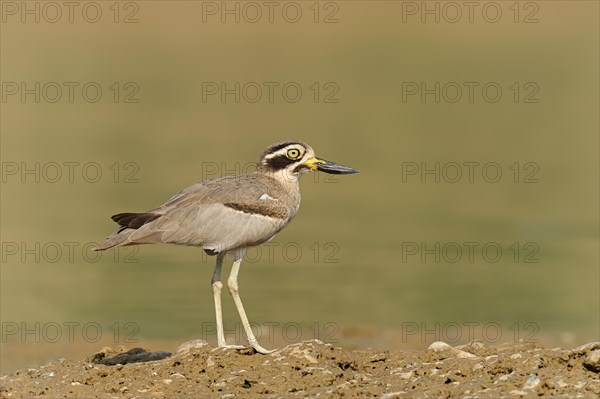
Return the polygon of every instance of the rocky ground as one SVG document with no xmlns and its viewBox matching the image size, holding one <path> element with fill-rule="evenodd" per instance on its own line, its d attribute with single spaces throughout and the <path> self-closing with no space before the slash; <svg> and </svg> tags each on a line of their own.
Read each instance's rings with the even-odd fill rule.
<svg viewBox="0 0 600 399">
<path fill-rule="evenodd" d="M 598 398 L 600 394 L 600 343 L 590 343 L 571 350 L 557 348 L 547 349 L 531 344 L 514 343 L 496 346 L 475 342 L 455 348 L 441 342 L 434 343 L 425 351 L 347 350 L 314 340 L 291 345 L 268 355 L 259 355 L 248 349 L 223 349 L 211 347 L 203 341 L 191 341 L 184 344 L 171 356 L 164 359 L 140 363 L 119 364 L 112 366 L 96 363 L 127 351 L 124 347 L 106 348 L 84 360 L 60 359 L 37 369 L 19 371 L 0 377 L 0 398 L 196 398 L 276 397 L 377 398 L 518 398 L 523 397 Z"/>
</svg>

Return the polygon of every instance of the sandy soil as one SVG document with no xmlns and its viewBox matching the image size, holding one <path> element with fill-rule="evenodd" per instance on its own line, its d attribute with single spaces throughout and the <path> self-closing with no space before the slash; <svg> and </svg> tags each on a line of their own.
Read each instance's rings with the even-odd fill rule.
<svg viewBox="0 0 600 399">
<path fill-rule="evenodd" d="M 600 394 L 600 343 L 590 343 L 571 350 L 557 348 L 547 349 L 531 344 L 516 343 L 490 346 L 476 341 L 456 348 L 440 342 L 432 344 L 426 351 L 347 350 L 314 340 L 290 345 L 268 355 L 255 354 L 251 349 L 221 349 L 210 346 L 203 341 L 191 341 L 184 344 L 171 356 L 162 360 L 111 366 L 93 363 L 128 351 L 123 347 L 105 348 L 83 360 L 60 359 L 37 369 L 22 370 L 0 377 L 0 398 L 215 398 L 256 397 L 411 398 L 474 398 L 565 397 L 598 398 Z"/>
</svg>

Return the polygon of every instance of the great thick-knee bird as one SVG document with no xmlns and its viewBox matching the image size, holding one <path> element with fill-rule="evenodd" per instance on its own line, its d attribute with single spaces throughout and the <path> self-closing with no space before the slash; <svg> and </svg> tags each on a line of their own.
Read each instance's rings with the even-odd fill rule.
<svg viewBox="0 0 600 399">
<path fill-rule="evenodd" d="M 257 164 L 256 172 L 241 175 L 227 176 L 199 182 L 185 188 L 158 207 L 144 213 L 120 213 L 112 216 L 112 220 L 119 224 L 119 229 L 97 246 L 95 250 L 104 250 L 119 246 L 159 243 L 168 243 L 201 247 L 208 255 L 216 255 L 216 265 L 211 281 L 214 296 L 218 347 L 239 347 L 226 344 L 222 322 L 221 293 L 223 285 L 221 281 L 221 269 L 226 253 L 233 253 L 234 261 L 227 284 L 239 314 L 249 344 L 259 353 L 270 353 L 260 346 L 252 331 L 238 291 L 238 273 L 246 248 L 267 242 L 292 221 L 300 206 L 299 178 L 305 173 L 316 170 L 332 174 L 352 174 L 359 170 L 317 158 L 311 146 L 298 141 L 286 141 L 271 145 L 262 154 Z"/>
</svg>

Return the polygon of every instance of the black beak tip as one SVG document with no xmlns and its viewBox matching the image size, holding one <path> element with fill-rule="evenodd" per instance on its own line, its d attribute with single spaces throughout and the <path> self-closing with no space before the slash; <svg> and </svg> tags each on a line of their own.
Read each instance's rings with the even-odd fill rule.
<svg viewBox="0 0 600 399">
<path fill-rule="evenodd" d="M 346 167 L 346 168 L 348 168 L 343 171 L 339 173 L 341 174 L 352 174 L 359 173 L 359 170 L 351 167 Z"/>
<path fill-rule="evenodd" d="M 326 163 L 317 164 L 317 170 L 327 173 L 332 174 L 352 174 L 357 173 L 360 171 L 354 168 L 343 165 L 328 161 L 325 161 Z"/>
</svg>

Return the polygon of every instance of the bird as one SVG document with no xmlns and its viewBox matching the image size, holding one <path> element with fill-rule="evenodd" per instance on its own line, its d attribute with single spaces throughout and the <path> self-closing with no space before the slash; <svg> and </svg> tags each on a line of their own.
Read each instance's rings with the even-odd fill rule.
<svg viewBox="0 0 600 399">
<path fill-rule="evenodd" d="M 200 247 L 209 255 L 217 257 L 211 281 L 214 299 L 218 347 L 239 349 L 245 346 L 228 345 L 224 336 L 221 301 L 222 288 L 221 273 L 226 254 L 233 254 L 233 262 L 227 285 L 239 315 L 248 343 L 258 353 L 265 354 L 273 352 L 260 346 L 252 330 L 239 294 L 238 276 L 245 251 L 249 248 L 269 241 L 292 221 L 299 209 L 301 199 L 299 181 L 301 175 L 318 170 L 329 174 L 351 174 L 360 172 L 356 169 L 316 157 L 315 152 L 310 145 L 295 139 L 273 143 L 261 154 L 254 172 L 243 174 L 224 176 L 197 182 L 181 190 L 163 204 L 146 212 L 138 213 L 127 212 L 114 215 L 110 218 L 120 226 L 117 230 L 94 248 L 97 252 L 115 247 L 144 244 L 165 243 Z"/>
</svg>

